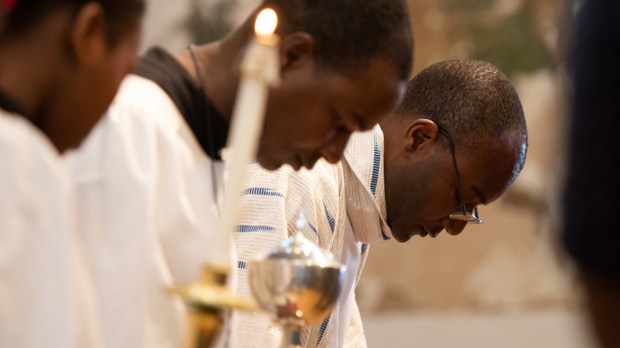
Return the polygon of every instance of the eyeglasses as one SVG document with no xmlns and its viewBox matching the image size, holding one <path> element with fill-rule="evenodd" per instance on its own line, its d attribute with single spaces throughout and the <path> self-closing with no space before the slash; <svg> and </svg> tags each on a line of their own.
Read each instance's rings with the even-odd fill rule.
<svg viewBox="0 0 620 348">
<path fill-rule="evenodd" d="M 449 219 L 457 221 L 476 224 L 481 224 L 484 222 L 479 218 L 477 206 L 474 208 L 471 213 L 467 212 L 464 201 L 461 188 L 460 181 L 460 175 L 458 169 L 455 153 L 454 143 L 448 132 L 439 127 L 439 133 L 445 136 L 448 141 L 450 150 L 452 156 L 453 164 L 455 172 L 457 187 L 457 191 L 461 206 L 462 211 L 458 212 L 454 212 L 449 214 Z"/>
</svg>

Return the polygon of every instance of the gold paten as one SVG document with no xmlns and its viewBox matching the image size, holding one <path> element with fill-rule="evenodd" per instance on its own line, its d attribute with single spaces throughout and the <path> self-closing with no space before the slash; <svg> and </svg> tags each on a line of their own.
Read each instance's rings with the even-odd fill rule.
<svg viewBox="0 0 620 348">
<path fill-rule="evenodd" d="M 232 293 L 226 288 L 226 282 L 228 275 L 227 269 L 204 265 L 201 282 L 170 288 L 171 293 L 182 297 L 187 305 L 188 321 L 188 327 L 185 348 L 207 348 L 212 346 L 220 334 L 227 311 L 233 309 L 247 311 L 257 311 L 259 308 L 251 298 Z"/>
</svg>

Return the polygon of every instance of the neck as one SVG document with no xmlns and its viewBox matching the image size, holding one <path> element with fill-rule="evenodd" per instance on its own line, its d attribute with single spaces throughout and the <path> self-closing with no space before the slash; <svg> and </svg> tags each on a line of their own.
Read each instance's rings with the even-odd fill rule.
<svg viewBox="0 0 620 348">
<path fill-rule="evenodd" d="M 17 37 L 6 40 L 0 46 L 0 90 L 17 104 L 24 116 L 45 133 L 59 150 L 58 142 L 48 133 L 49 127 L 61 122 L 56 118 L 57 112 L 52 109 L 53 101 L 63 87 L 62 78 L 70 65 L 67 64 L 66 39 L 71 13 L 67 11 L 59 11 L 45 19 L 34 29 Z"/>
<path fill-rule="evenodd" d="M 195 50 L 197 60 L 204 85 L 205 93 L 218 111 L 227 121 L 231 120 L 238 84 L 239 78 L 239 63 L 246 44 L 251 37 L 253 32 L 252 27 L 253 20 L 248 19 L 244 24 L 219 41 L 199 46 Z M 180 63 L 190 74 L 198 82 L 202 79 L 199 77 L 191 57 L 188 51 L 183 51 L 174 56 Z M 249 18 L 253 19 L 253 15 Z"/>
</svg>

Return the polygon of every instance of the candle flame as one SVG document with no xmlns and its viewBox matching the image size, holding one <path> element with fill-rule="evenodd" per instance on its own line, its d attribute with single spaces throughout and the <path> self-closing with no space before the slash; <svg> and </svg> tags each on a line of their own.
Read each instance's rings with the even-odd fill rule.
<svg viewBox="0 0 620 348">
<path fill-rule="evenodd" d="M 265 8 L 258 15 L 255 24 L 255 32 L 259 35 L 264 35 L 262 36 L 273 34 L 277 25 L 278 20 L 275 11 L 269 8 Z"/>
</svg>

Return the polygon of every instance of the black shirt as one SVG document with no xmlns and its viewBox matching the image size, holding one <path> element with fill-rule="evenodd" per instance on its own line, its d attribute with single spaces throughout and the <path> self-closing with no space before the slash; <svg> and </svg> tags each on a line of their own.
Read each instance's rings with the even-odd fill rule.
<svg viewBox="0 0 620 348">
<path fill-rule="evenodd" d="M 564 192 L 563 239 L 566 248 L 582 267 L 594 272 L 608 275 L 620 280 L 620 186 L 620 111 L 620 72 L 617 67 L 620 62 L 620 27 L 617 22 L 620 15 L 620 3 L 616 0 L 585 1 L 577 22 L 575 44 L 572 54 L 572 75 L 574 90 L 571 112 L 571 130 L 569 140 L 569 149 L 568 175 Z"/>
<path fill-rule="evenodd" d="M 22 111 L 21 112 L 21 107 L 13 100 L 1 91 L 0 92 L 0 109 L 2 109 L 8 112 L 13 113 L 19 115 L 24 115 Z"/>
<path fill-rule="evenodd" d="M 183 116 L 203 150 L 212 158 L 216 160 L 221 160 L 220 152 L 226 143 L 229 125 L 208 99 L 203 87 L 195 82 L 189 74 L 179 63 L 176 59 L 162 48 L 153 46 L 140 60 L 136 74 L 151 80 L 160 86 L 171 98 Z"/>
</svg>

